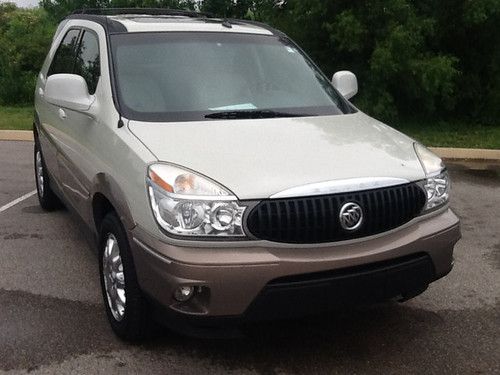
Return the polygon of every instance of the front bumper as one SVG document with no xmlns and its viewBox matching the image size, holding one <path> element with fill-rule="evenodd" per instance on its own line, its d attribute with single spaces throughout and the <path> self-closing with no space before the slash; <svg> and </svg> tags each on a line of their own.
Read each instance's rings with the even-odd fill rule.
<svg viewBox="0 0 500 375">
<path fill-rule="evenodd" d="M 326 246 L 286 247 L 270 243 L 252 247 L 183 247 L 165 243 L 137 227 L 130 234 L 133 253 L 138 279 L 142 289 L 170 313 L 191 318 L 245 317 L 259 319 L 298 316 L 331 308 L 332 304 L 324 301 L 339 301 L 370 302 L 369 295 L 376 299 L 405 298 L 424 290 L 429 283 L 446 275 L 453 267 L 453 248 L 461 236 L 459 220 L 449 208 L 434 216 L 414 221 L 403 227 L 375 238 Z M 174 290 L 181 285 L 198 286 L 198 292 L 189 303 L 181 304 L 173 299 Z"/>
</svg>

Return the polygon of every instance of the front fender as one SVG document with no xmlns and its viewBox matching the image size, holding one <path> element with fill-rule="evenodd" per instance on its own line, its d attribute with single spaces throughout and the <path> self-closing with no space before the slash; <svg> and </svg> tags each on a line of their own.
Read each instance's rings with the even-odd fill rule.
<svg viewBox="0 0 500 375">
<path fill-rule="evenodd" d="M 94 217 L 94 227 L 97 234 L 98 230 L 95 220 L 96 199 L 100 199 L 98 197 L 102 196 L 108 200 L 114 208 L 125 228 L 125 229 L 129 230 L 133 229 L 136 225 L 131 212 L 130 207 L 123 191 L 117 182 L 110 175 L 103 173 L 99 173 L 94 179 L 92 183 L 91 195 L 92 199 L 91 210 L 90 217 Z"/>
</svg>

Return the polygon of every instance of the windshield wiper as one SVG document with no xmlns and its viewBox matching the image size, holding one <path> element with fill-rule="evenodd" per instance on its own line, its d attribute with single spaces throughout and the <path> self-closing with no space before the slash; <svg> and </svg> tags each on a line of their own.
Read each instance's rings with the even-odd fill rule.
<svg viewBox="0 0 500 375">
<path fill-rule="evenodd" d="M 228 111 L 212 113 L 205 116 L 205 118 L 212 119 L 252 119 L 275 118 L 298 117 L 302 117 L 315 116 L 308 114 L 301 114 L 284 112 L 269 110 L 256 110 L 248 111 L 244 110 L 242 111 Z"/>
</svg>

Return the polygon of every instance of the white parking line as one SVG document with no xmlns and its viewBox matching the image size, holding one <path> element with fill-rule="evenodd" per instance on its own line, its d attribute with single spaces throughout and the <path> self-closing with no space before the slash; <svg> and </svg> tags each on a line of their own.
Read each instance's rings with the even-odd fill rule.
<svg viewBox="0 0 500 375">
<path fill-rule="evenodd" d="M 0 213 L 7 210 L 8 209 L 25 200 L 36 194 L 38 192 L 35 190 L 33 191 L 28 193 L 1 207 L 0 208 Z"/>
</svg>

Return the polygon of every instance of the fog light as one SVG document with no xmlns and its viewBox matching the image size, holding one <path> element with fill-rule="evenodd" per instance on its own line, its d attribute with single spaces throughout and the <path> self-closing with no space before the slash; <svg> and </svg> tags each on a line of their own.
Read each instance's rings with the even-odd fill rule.
<svg viewBox="0 0 500 375">
<path fill-rule="evenodd" d="M 174 298 L 179 302 L 187 302 L 194 294 L 195 288 L 192 286 L 181 286 L 176 289 L 174 293 Z"/>
</svg>

